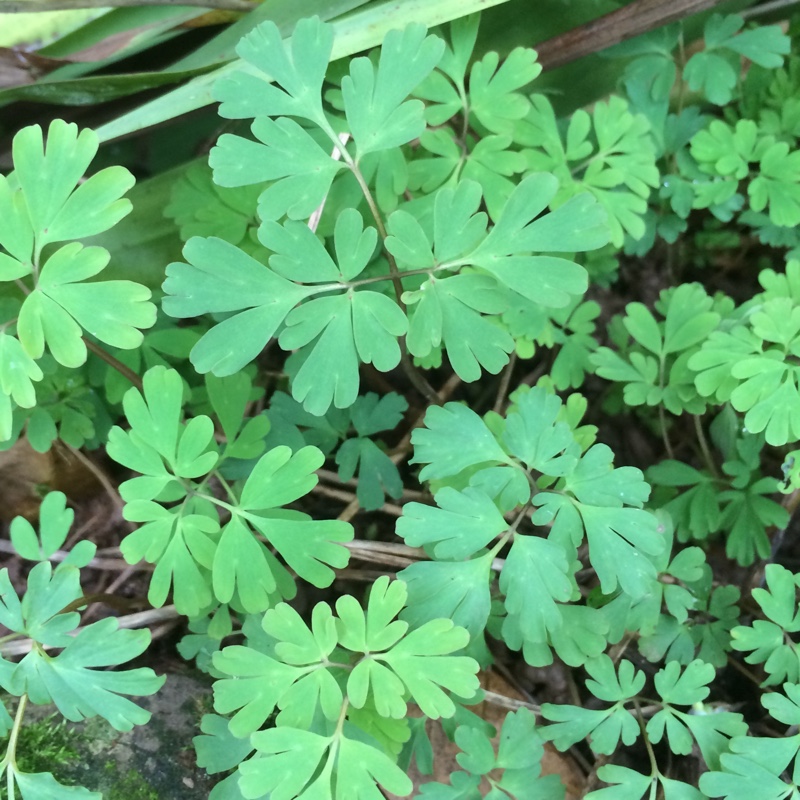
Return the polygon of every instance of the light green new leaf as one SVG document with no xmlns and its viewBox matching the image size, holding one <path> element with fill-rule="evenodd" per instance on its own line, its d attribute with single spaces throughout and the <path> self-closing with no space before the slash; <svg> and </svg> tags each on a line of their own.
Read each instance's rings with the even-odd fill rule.
<svg viewBox="0 0 800 800">
<path fill-rule="evenodd" d="M 356 145 L 358 160 L 367 153 L 380 151 L 403 145 L 420 135 L 425 128 L 424 107 L 421 101 L 406 99 L 416 87 L 436 66 L 444 50 L 444 42 L 437 36 L 426 36 L 425 26 L 418 24 L 409 24 L 401 31 L 391 30 L 383 40 L 377 69 L 367 57 L 361 57 L 351 60 L 349 74 L 342 79 L 342 93 L 347 120 Z"/>
<path fill-rule="evenodd" d="M 41 358 L 46 343 L 56 360 L 68 367 L 80 366 L 86 360 L 86 348 L 81 338 L 83 329 L 107 344 L 124 349 L 134 349 L 142 343 L 143 335 L 139 329 L 151 327 L 155 323 L 156 309 L 150 300 L 151 292 L 145 287 L 130 281 L 84 282 L 100 273 L 108 264 L 109 252 L 100 247 L 85 247 L 75 241 L 60 248 L 48 258 L 41 270 L 36 289 L 24 299 L 18 322 L 18 336 L 27 353 L 34 358 Z"/>
<path fill-rule="evenodd" d="M 303 798 L 321 800 L 333 800 L 331 781 L 331 761 L 327 761 L 319 775 L 315 776 L 333 740 L 313 732 L 283 727 L 256 732 L 251 741 L 262 756 L 251 759 L 240 765 L 240 790 L 245 798 L 262 798 L 266 792 L 271 800 L 291 800 Z"/>
<path fill-rule="evenodd" d="M 302 676 L 304 670 L 276 660 L 248 646 L 233 645 L 213 654 L 213 666 L 226 676 L 214 683 L 214 707 L 219 714 L 227 714 L 236 711 L 230 722 L 230 733 L 243 739 L 261 728 L 273 712 L 279 700 L 298 678 Z"/>
<path fill-rule="evenodd" d="M 267 540 L 300 578 L 320 588 L 328 587 L 335 578 L 334 569 L 344 569 L 349 561 L 349 551 L 342 543 L 353 540 L 354 530 L 350 524 L 339 520 L 312 520 L 304 515 L 300 518 L 286 518 L 252 515 L 247 519 Z"/>
<path fill-rule="evenodd" d="M 44 376 L 42 370 L 36 363 L 25 351 L 17 338 L 2 332 L 0 336 L 0 391 L 11 398 L 19 406 L 23 408 L 33 408 L 36 404 L 36 393 L 34 382 L 41 381 Z M 0 435 L 1 440 L 6 440 L 10 434 L 10 430 L 4 435 Z"/>
<path fill-rule="evenodd" d="M 201 415 L 193 418 L 188 424 L 182 424 L 183 382 L 177 371 L 158 365 L 146 372 L 143 378 L 143 394 L 134 388 L 130 389 L 123 399 L 123 407 L 131 429 L 129 434 L 116 427 L 109 445 L 109 454 L 116 459 L 118 446 L 122 452 L 125 440 L 142 450 L 151 450 L 163 457 L 173 474 L 180 477 L 197 478 L 210 472 L 217 463 L 218 455 L 214 448 L 213 424 L 209 418 Z M 128 464 L 132 468 L 147 474 L 147 470 L 140 468 L 143 464 Z M 163 472 L 159 470 L 155 473 L 160 476 Z"/>
<path fill-rule="evenodd" d="M 436 619 L 409 633 L 407 623 L 394 619 L 404 605 L 407 596 L 405 583 L 382 577 L 373 586 L 365 613 L 352 596 L 342 596 L 337 602 L 339 641 L 343 647 L 366 654 L 348 678 L 348 696 L 356 707 L 362 707 L 370 696 L 381 714 L 398 718 L 406 715 L 406 692 L 410 692 L 413 699 L 428 717 L 452 716 L 456 707 L 440 686 L 464 698 L 472 697 L 479 686 L 475 674 L 479 666 L 473 659 L 448 655 L 465 647 L 469 640 L 467 631 L 454 625 L 450 619 Z"/>
<path fill-rule="evenodd" d="M 795 683 L 800 681 L 800 652 L 791 637 L 800 630 L 800 611 L 797 606 L 796 591 L 800 579 L 784 567 L 775 563 L 766 565 L 765 576 L 767 587 L 753 589 L 753 598 L 763 610 L 767 620 L 754 620 L 750 626 L 736 626 L 731 632 L 733 649 L 750 653 L 744 658 L 749 664 L 763 664 L 768 676 L 764 683 L 765 687 L 786 682 Z"/>
<path fill-rule="evenodd" d="M 39 522 L 40 532 L 38 536 L 28 520 L 20 516 L 11 521 L 10 536 L 16 552 L 24 558 L 35 561 L 42 561 L 49 558 L 62 547 L 66 540 L 74 518 L 74 511 L 66 506 L 66 497 L 62 492 L 52 491 L 46 495 L 39 509 Z M 94 556 L 96 549 L 96 544 L 83 540 L 74 546 L 61 565 L 71 565 L 81 568 L 87 565 Z"/>
<path fill-rule="evenodd" d="M 684 78 L 693 92 L 702 89 L 710 101 L 718 105 L 724 105 L 730 101 L 741 70 L 739 54 L 762 66 L 774 68 L 782 65 L 783 57 L 790 52 L 790 40 L 777 25 L 762 26 L 738 33 L 745 23 L 741 16 L 712 14 L 706 22 L 704 30 L 705 49 L 692 55 L 684 67 Z"/>
<path fill-rule="evenodd" d="M 242 510 L 263 511 L 288 504 L 300 498 L 312 490 L 319 480 L 314 473 L 324 464 L 324 456 L 318 448 L 310 446 L 302 448 L 293 454 L 289 447 L 279 446 L 272 449 L 259 459 L 246 481 L 240 499 Z"/>
<path fill-rule="evenodd" d="M 0 279 L 6 281 L 21 278 L 31 273 L 34 243 L 34 232 L 27 210 L 23 193 L 19 187 L 13 188 L 7 177 L 0 175 L 0 218 L 5 221 L 0 231 L 0 244 L 10 256 L 0 252 Z"/>
<path fill-rule="evenodd" d="M 213 601 L 208 572 L 213 567 L 220 522 L 207 514 L 175 513 L 156 503 L 146 500 L 128 500 L 122 515 L 128 520 L 146 523 L 124 538 L 121 547 L 122 556 L 132 565 L 143 559 L 157 565 L 151 577 L 148 599 L 155 608 L 165 604 L 171 585 L 174 593 L 173 600 L 178 610 L 190 617 L 196 616 Z"/>
<path fill-rule="evenodd" d="M 114 225 L 131 210 L 131 202 L 120 197 L 134 185 L 133 176 L 123 167 L 113 167 L 101 171 L 78 186 L 97 151 L 99 137 L 91 130 L 78 131 L 77 125 L 56 118 L 50 125 L 45 147 L 41 128 L 37 125 L 26 127 L 13 138 L 12 151 L 16 177 L 24 195 L 29 217 L 39 248 L 44 244 L 87 237 L 103 232 Z"/>
<path fill-rule="evenodd" d="M 413 788 L 412 781 L 388 755 L 381 750 L 363 742 L 343 736 L 339 741 L 339 756 L 337 762 L 337 777 L 336 800 L 349 800 L 356 792 L 358 797 L 380 796 L 377 785 L 384 787 L 387 791 L 402 796 L 409 795 Z"/>
<path fill-rule="evenodd" d="M 262 625 L 265 632 L 276 639 L 275 650 L 282 662 L 299 666 L 325 661 L 338 643 L 338 636 L 335 622 L 330 607 L 327 603 L 317 603 L 312 612 L 311 628 L 310 629 L 296 610 L 284 602 L 266 612 Z"/>
<path fill-rule="evenodd" d="M 374 583 L 370 592 L 366 614 L 353 596 L 344 595 L 337 600 L 336 607 L 339 618 L 338 627 L 340 645 L 354 651 L 363 652 L 384 650 L 392 646 L 404 636 L 409 626 L 404 622 L 393 621 L 405 604 L 407 593 L 405 585 L 400 581 L 390 581 L 388 576 L 383 576 Z"/>
<path fill-rule="evenodd" d="M 542 71 L 541 65 L 536 62 L 536 52 L 528 48 L 518 47 L 506 55 L 498 70 L 499 56 L 497 52 L 489 52 L 472 66 L 469 83 L 468 111 L 474 114 L 482 125 L 492 132 L 500 134 L 511 134 L 514 129 L 514 122 L 523 118 L 530 108 L 530 103 L 524 95 L 518 91 L 535 79 Z"/>
<path fill-rule="evenodd" d="M 212 571 L 212 584 L 215 598 L 223 603 L 230 603 L 235 591 L 244 610 L 249 613 L 257 613 L 269 607 L 271 596 L 277 588 L 267 551 L 261 543 L 257 541 L 252 532 L 238 516 L 234 516 L 223 528 L 215 550 Z"/>
<path fill-rule="evenodd" d="M 54 572 L 49 562 L 44 561 L 35 565 L 28 576 L 27 589 L 21 600 L 11 583 L 7 569 L 0 570 L 0 623 L 11 631 L 28 636 L 36 642 L 57 647 L 64 647 L 72 641 L 69 635 L 79 624 L 79 615 L 75 612 L 62 613 L 66 607 L 82 596 L 78 570 L 75 566 L 62 567 Z"/>
<path fill-rule="evenodd" d="M 441 687 L 464 699 L 472 698 L 480 685 L 476 674 L 480 666 L 473 658 L 449 655 L 465 647 L 469 640 L 469 633 L 448 619 L 440 619 L 429 622 L 408 634 L 389 650 L 375 657 L 388 665 L 403 682 L 411 696 L 426 716 L 435 719 L 452 716 L 457 708 Z"/>
<path fill-rule="evenodd" d="M 795 150 L 791 152 L 787 142 L 775 142 L 762 154 L 760 161 L 760 173 L 748 185 L 751 208 L 757 212 L 762 211 L 768 207 L 769 219 L 777 226 L 795 227 L 800 222 L 800 162 L 800 154 Z"/>
</svg>

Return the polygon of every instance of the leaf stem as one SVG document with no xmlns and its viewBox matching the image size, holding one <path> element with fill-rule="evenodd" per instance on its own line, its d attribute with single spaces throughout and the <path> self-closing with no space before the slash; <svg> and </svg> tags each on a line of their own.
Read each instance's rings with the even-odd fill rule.
<svg viewBox="0 0 800 800">
<path fill-rule="evenodd" d="M 635 713 L 643 738 L 647 752 L 651 767 L 651 776 L 655 778 L 659 773 L 657 761 L 653 749 L 652 745 L 647 734 L 643 716 L 641 710 L 638 699 L 633 700 L 635 709 Z"/>
<path fill-rule="evenodd" d="M 8 793 L 10 798 L 14 797 L 13 786 L 13 771 L 16 766 L 16 750 L 24 716 L 28 701 L 28 697 L 27 693 L 23 693 L 20 697 L 8 743 L 6 755 L 4 760 L 11 768 L 8 773 L 9 789 Z"/>
<path fill-rule="evenodd" d="M 140 392 L 143 391 L 143 385 L 141 377 L 98 344 L 83 336 L 83 341 L 89 350 L 131 382 Z"/>
<path fill-rule="evenodd" d="M 355 162 L 350 157 L 348 163 L 361 189 L 374 220 L 383 245 L 390 271 L 390 278 L 393 284 L 397 303 L 402 311 L 406 314 L 406 307 L 402 298 L 403 290 L 402 281 L 399 269 L 393 255 L 387 249 L 385 243 L 388 235 L 379 210 L 367 183 Z M 406 346 L 405 336 L 399 338 L 401 353 L 401 365 L 406 375 L 414 387 L 428 402 L 438 405 L 443 404 L 436 391 L 414 365 Z"/>
<path fill-rule="evenodd" d="M 702 426 L 702 421 L 699 415 L 692 415 L 699 445 L 705 462 L 707 467 L 716 480 L 722 478 L 714 460 Z"/>
<path fill-rule="evenodd" d="M 228 497 L 232 503 L 236 504 L 240 501 L 236 496 L 231 486 L 218 470 L 214 470 L 212 474 L 214 475 L 221 485 L 225 491 Z"/>
<path fill-rule="evenodd" d="M 498 390 L 495 403 L 493 408 L 494 412 L 501 414 L 504 402 L 507 396 L 512 374 L 516 365 L 517 359 L 516 352 L 512 352 L 509 359 L 509 362 L 504 370 Z"/>
</svg>

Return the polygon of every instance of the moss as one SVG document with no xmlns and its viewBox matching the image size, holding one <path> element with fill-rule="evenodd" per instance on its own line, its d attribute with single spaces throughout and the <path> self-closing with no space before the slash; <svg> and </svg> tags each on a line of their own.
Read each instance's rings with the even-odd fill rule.
<svg viewBox="0 0 800 800">
<path fill-rule="evenodd" d="M 16 762 L 19 770 L 27 773 L 50 772 L 60 782 L 70 786 L 75 782 L 65 776 L 65 767 L 79 759 L 80 755 L 76 747 L 80 734 L 69 728 L 61 716 L 53 714 L 40 720 L 27 722 L 21 727 L 16 754 Z M 8 735 L 0 739 L 0 753 L 4 753 L 8 743 Z M 4 780 L 0 786 L 0 798 L 6 798 L 6 788 Z"/>
<path fill-rule="evenodd" d="M 157 792 L 139 772 L 134 769 L 130 769 L 116 778 L 113 785 L 104 795 L 105 800 L 160 800 Z M 113 773 L 117 771 L 117 765 L 113 762 L 107 762 L 105 766 L 106 771 Z"/>
</svg>

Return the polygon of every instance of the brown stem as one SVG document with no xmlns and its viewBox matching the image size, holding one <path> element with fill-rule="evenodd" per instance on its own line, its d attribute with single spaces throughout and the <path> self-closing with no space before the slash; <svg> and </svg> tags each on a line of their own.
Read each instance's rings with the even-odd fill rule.
<svg viewBox="0 0 800 800">
<path fill-rule="evenodd" d="M 564 65 L 670 23 L 714 7 L 720 0 L 673 0 L 667 3 L 662 0 L 636 0 L 632 3 L 534 46 L 538 54 L 539 61 L 545 69 L 553 69 Z"/>
<path fill-rule="evenodd" d="M 127 379 L 139 390 L 143 391 L 143 385 L 141 377 L 128 367 L 99 345 L 83 336 L 83 340 L 89 350 L 103 360 Z"/>
</svg>

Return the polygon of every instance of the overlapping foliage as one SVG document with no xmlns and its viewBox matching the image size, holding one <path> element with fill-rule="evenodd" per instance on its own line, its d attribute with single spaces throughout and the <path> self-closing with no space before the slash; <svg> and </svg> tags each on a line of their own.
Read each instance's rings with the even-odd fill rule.
<svg viewBox="0 0 800 800">
<path fill-rule="evenodd" d="M 22 430 L 34 446 L 99 444 L 133 476 L 120 485 L 126 519 L 139 525 L 120 545 L 126 561 L 154 564 L 148 598 L 155 607 L 172 600 L 191 628 L 179 649 L 215 678 L 214 707 L 195 742 L 200 765 L 222 777 L 211 800 L 339 800 L 410 794 L 409 764 L 431 774 L 428 720 L 440 720 L 462 752 L 448 782 L 425 782 L 418 796 L 430 799 L 564 797 L 563 785 L 540 771 L 545 742 L 611 759 L 597 770 L 596 800 L 785 797 L 798 737 L 750 737 L 743 712 L 715 708 L 715 676 L 738 652 L 780 690 L 762 702 L 776 725 L 798 724 L 797 576 L 778 562 L 766 565 L 764 587 L 721 584 L 712 573 L 717 540 L 742 568 L 773 559 L 800 485 L 798 347 L 800 288 L 797 61 L 777 26 L 745 27 L 741 17 L 713 14 L 705 22 L 703 46 L 686 57 L 679 25 L 621 44 L 609 55 L 626 59 L 619 92 L 561 120 L 548 93 L 535 91 L 541 68 L 532 49 L 476 54 L 479 19 L 471 15 L 431 34 L 419 23 L 388 33 L 381 48 L 329 74 L 334 31 L 317 18 L 300 21 L 286 39 L 273 21 L 257 25 L 236 47 L 242 62 L 214 84 L 220 116 L 232 122 L 207 159 L 182 168 L 164 213 L 185 243 L 182 260 L 167 265 L 158 321 L 148 289 L 126 280 L 101 280 L 109 253 L 83 241 L 122 220 L 132 179 L 123 168 L 107 168 L 80 182 L 98 146 L 92 133 L 64 123 L 24 129 L 14 140 L 14 171 L 0 181 L 1 278 L 10 285 L 0 333 L 0 438 L 10 445 Z M 150 694 L 160 682 L 150 671 L 101 672 L 142 652 L 146 635 L 120 631 L 107 619 L 74 632 L 82 599 L 78 575 L 94 553 L 83 542 L 54 570 L 47 561 L 63 544 L 70 519 L 60 495 L 50 494 L 43 505 L 40 537 L 20 518 L 10 530 L 18 554 L 39 562 L 21 599 L 3 571 L 1 623 L 35 644 L 19 665 L 0 659 L 2 689 L 36 703 L 53 701 L 68 720 L 99 713 L 121 730 L 147 718 L 119 694 Z M 635 300 L 606 324 L 587 288 L 614 282 L 619 254 L 642 255 L 658 245 L 744 231 L 788 255 L 772 252 L 758 275 L 762 291 L 737 301 L 690 280 L 662 290 L 653 304 Z M 301 511 L 327 459 L 367 512 L 404 497 L 404 482 L 414 474 L 431 495 L 404 504 L 395 534 L 420 555 L 396 576 L 376 579 L 362 604 L 350 593 L 316 605 L 306 619 L 291 604 L 299 579 L 323 590 L 348 563 L 353 525 Z M 492 664 L 500 641 L 534 668 L 558 662 L 586 673 L 584 705 L 543 704 L 539 721 L 526 707 L 508 714 L 499 735 L 467 709 L 482 698 L 476 672 Z M 605 410 L 623 412 L 661 439 L 664 457 L 642 470 L 624 464 L 587 421 L 586 375 L 608 389 Z M 505 370 L 495 411 L 482 414 L 463 402 L 441 403 L 427 376 L 441 366 L 467 384 Z M 51 776 L 18 773 L 11 748 L 3 764 L 24 797 L 95 797 L 94 793 L 55 787 Z M 277 359 L 289 380 L 265 397 L 265 352 Z M 538 371 L 508 395 L 515 364 L 534 358 Z M 411 468 L 390 448 L 410 428 Z M 679 764 L 694 752 L 704 774 L 693 782 Z M 643 771 L 617 755 L 623 747 L 650 763 Z M 741 79 L 741 56 L 753 63 Z"/>
</svg>

